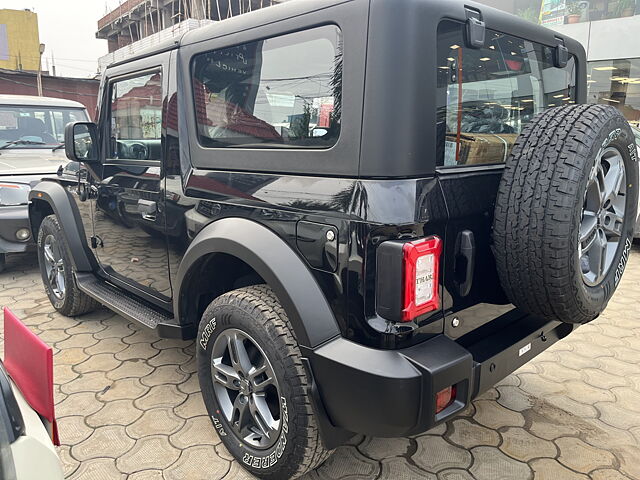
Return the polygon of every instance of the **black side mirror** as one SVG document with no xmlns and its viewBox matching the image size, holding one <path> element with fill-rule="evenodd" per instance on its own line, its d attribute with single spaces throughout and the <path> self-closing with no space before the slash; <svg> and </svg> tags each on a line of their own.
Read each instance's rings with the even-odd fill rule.
<svg viewBox="0 0 640 480">
<path fill-rule="evenodd" d="M 73 122 L 67 124 L 65 128 L 65 152 L 68 159 L 72 161 L 81 162 L 95 162 L 99 160 L 98 153 L 98 144 L 97 127 L 95 123 L 89 122 Z"/>
</svg>

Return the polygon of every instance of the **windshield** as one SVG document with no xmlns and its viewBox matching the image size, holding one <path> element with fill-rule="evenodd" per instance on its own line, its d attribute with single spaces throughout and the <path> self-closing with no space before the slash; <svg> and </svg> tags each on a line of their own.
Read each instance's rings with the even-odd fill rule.
<svg viewBox="0 0 640 480">
<path fill-rule="evenodd" d="M 88 121 L 85 109 L 44 106 L 22 106 L 0 105 L 0 148 L 48 148 L 62 144 L 64 140 L 64 128 L 67 123 L 77 121 Z"/>
</svg>

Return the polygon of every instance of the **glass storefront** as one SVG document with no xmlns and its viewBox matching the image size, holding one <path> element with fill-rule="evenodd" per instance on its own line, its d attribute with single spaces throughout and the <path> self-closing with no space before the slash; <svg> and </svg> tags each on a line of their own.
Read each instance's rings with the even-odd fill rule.
<svg viewBox="0 0 640 480">
<path fill-rule="evenodd" d="M 481 2 L 514 14 L 532 22 L 548 26 L 585 22 L 633 16 L 640 14 L 640 0 L 480 0 Z"/>
<path fill-rule="evenodd" d="M 637 127 L 640 125 L 640 58 L 625 59 L 598 61 L 589 62 L 587 70 L 588 76 L 588 103 L 594 103 L 612 105 L 620 110 L 631 124 Z"/>
</svg>

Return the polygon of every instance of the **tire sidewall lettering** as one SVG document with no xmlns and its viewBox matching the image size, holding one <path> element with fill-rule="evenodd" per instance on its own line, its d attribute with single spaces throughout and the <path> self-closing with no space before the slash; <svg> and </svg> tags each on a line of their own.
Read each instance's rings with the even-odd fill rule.
<svg viewBox="0 0 640 480">
<path fill-rule="evenodd" d="M 207 347 L 212 334 L 215 330 L 217 325 L 216 317 L 213 317 L 205 326 L 200 337 L 199 342 L 200 347 L 205 351 L 207 351 Z"/>
<path fill-rule="evenodd" d="M 256 469 L 265 469 L 270 468 L 277 464 L 284 452 L 288 443 L 287 436 L 289 431 L 288 422 L 288 413 L 286 399 L 281 396 L 282 426 L 280 436 L 275 446 L 271 447 L 271 453 L 264 455 L 257 455 L 247 452 L 244 453 L 242 461 L 246 465 Z"/>
<path fill-rule="evenodd" d="M 626 237 L 621 257 L 615 271 L 614 281 L 614 285 L 617 286 L 623 274 L 629 259 L 632 242 L 630 237 Z"/>
</svg>

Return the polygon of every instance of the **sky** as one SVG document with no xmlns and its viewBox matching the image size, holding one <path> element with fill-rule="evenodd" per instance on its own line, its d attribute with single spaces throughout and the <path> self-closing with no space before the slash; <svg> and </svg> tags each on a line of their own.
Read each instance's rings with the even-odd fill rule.
<svg viewBox="0 0 640 480">
<path fill-rule="evenodd" d="M 38 18 L 40 42 L 45 44 L 45 52 L 43 56 L 43 69 L 47 69 L 47 62 L 51 71 L 51 55 L 55 56 L 56 74 L 60 76 L 87 77 L 95 75 L 97 68 L 97 58 L 107 53 L 107 41 L 96 39 L 97 21 L 110 10 L 118 6 L 119 0 L 1 0 L 0 8 L 15 9 L 23 9 L 27 8 L 38 14 Z"/>
</svg>

